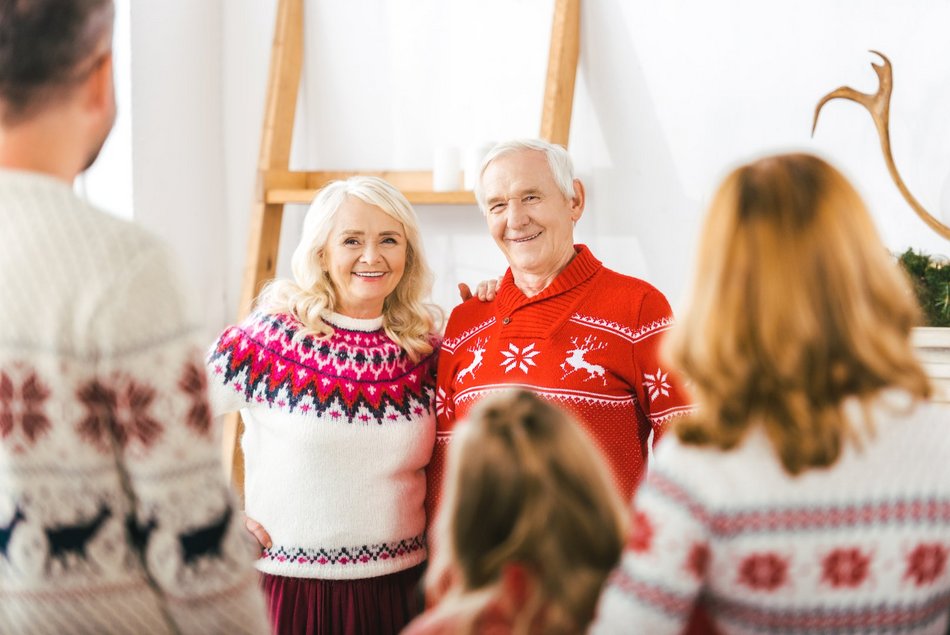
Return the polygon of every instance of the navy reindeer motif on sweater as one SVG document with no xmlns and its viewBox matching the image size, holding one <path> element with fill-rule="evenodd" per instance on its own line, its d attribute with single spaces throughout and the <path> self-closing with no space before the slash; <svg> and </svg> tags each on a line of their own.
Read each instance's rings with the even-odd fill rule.
<svg viewBox="0 0 950 635">
<path fill-rule="evenodd" d="M 183 561 L 186 565 L 194 562 L 201 557 L 221 557 L 221 546 L 233 512 L 232 508 L 228 506 L 219 518 L 209 525 L 200 528 L 190 532 L 179 534 L 178 538 L 182 551 Z"/>
<path fill-rule="evenodd" d="M 80 559 L 87 560 L 87 547 L 92 538 L 112 514 L 111 508 L 101 503 L 98 513 L 91 519 L 71 525 L 62 525 L 51 528 L 44 528 L 49 546 L 49 557 L 46 564 L 48 570 L 54 560 L 58 559 L 65 568 L 67 564 L 67 555 L 73 554 Z"/>
<path fill-rule="evenodd" d="M 147 521 L 145 525 L 140 525 L 135 514 L 129 514 L 126 518 L 126 529 L 130 542 L 134 549 L 141 553 L 145 553 L 147 545 L 151 532 L 156 528 L 157 524 L 156 518 L 152 517 Z"/>
<path fill-rule="evenodd" d="M 9 559 L 8 551 L 13 532 L 18 523 L 26 519 L 20 507 L 18 505 L 10 522 L 4 527 L 0 527 L 0 552 L 5 558 Z"/>
</svg>

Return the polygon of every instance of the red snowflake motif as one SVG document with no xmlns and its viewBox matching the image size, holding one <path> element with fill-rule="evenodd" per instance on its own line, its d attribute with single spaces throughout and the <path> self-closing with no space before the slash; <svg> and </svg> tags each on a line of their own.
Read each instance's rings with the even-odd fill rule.
<svg viewBox="0 0 950 635">
<path fill-rule="evenodd" d="M 98 380 L 91 381 L 78 390 L 77 396 L 87 410 L 87 414 L 77 425 L 77 430 L 82 438 L 106 452 L 111 451 L 113 437 L 121 448 L 125 449 L 133 439 L 137 439 L 143 446 L 148 447 L 157 440 L 162 431 L 162 425 L 150 417 L 149 410 L 156 393 L 153 388 L 139 384 L 130 379 L 122 386 L 115 389 L 105 385 Z"/>
<path fill-rule="evenodd" d="M 178 383 L 179 388 L 187 395 L 191 403 L 185 419 L 187 426 L 200 435 L 207 436 L 211 429 L 211 412 L 207 397 L 207 379 L 204 369 L 193 362 L 188 362 Z"/>
<path fill-rule="evenodd" d="M 0 438 L 6 438 L 13 433 L 18 423 L 29 442 L 33 444 L 41 436 L 49 431 L 51 424 L 44 411 L 44 404 L 50 394 L 49 390 L 39 379 L 35 373 L 31 373 L 23 382 L 18 390 L 13 380 L 5 373 L 0 372 Z"/>
<path fill-rule="evenodd" d="M 635 509 L 631 516 L 631 531 L 628 543 L 628 548 L 635 553 L 644 553 L 650 550 L 652 545 L 655 532 L 654 526 L 648 515 L 644 512 Z"/>
<path fill-rule="evenodd" d="M 685 569 L 699 580 L 703 579 L 708 567 L 710 556 L 710 551 L 708 545 L 704 543 L 694 543 L 687 556 Z"/>
<path fill-rule="evenodd" d="M 947 563 L 948 550 L 944 545 L 937 543 L 920 543 L 907 557 L 907 569 L 904 577 L 910 579 L 918 586 L 932 583 L 945 572 Z"/>
<path fill-rule="evenodd" d="M 739 565 L 739 582 L 755 590 L 772 591 L 784 585 L 787 580 L 788 568 L 789 563 L 786 559 L 774 553 L 750 554 Z"/>
<path fill-rule="evenodd" d="M 855 588 L 861 585 L 868 577 L 870 566 L 871 556 L 863 553 L 858 548 L 839 548 L 833 550 L 822 559 L 822 580 L 837 588 Z"/>
</svg>

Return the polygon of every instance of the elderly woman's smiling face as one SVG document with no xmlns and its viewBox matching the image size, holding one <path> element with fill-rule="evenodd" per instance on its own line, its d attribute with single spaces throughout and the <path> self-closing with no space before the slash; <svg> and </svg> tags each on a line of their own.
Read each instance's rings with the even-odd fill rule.
<svg viewBox="0 0 950 635">
<path fill-rule="evenodd" d="M 336 213 L 333 225 L 321 256 L 322 268 L 328 273 L 336 294 L 336 304 L 332 309 L 341 314 L 355 318 L 374 318 L 382 315 L 384 300 L 395 289 L 402 277 L 406 266 L 407 242 L 403 224 L 377 207 L 349 195 Z"/>
</svg>

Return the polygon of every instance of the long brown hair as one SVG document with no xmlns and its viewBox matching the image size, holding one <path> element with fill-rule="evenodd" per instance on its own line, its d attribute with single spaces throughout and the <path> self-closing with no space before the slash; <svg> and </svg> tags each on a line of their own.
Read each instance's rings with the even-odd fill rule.
<svg viewBox="0 0 950 635">
<path fill-rule="evenodd" d="M 511 625 L 513 633 L 526 633 L 540 626 L 545 633 L 581 633 L 592 618 L 601 585 L 622 554 L 625 532 L 624 508 L 597 450 L 578 425 L 561 410 L 527 391 L 514 391 L 482 402 L 469 420 L 459 426 L 450 451 L 446 496 L 440 515 L 436 557 L 427 579 L 430 589 L 448 576 L 456 582 L 439 605 L 439 613 L 453 618 L 460 632 L 470 632 L 481 613 L 500 597 L 502 573 L 506 565 L 514 563 L 528 571 L 532 581 L 529 597 Z"/>
<path fill-rule="evenodd" d="M 691 305 L 671 335 L 667 350 L 690 383 L 699 403 L 699 413 L 677 425 L 678 438 L 687 443 L 733 448 L 752 425 L 763 425 L 785 469 L 791 474 L 835 463 L 847 438 L 860 439 L 859 431 L 849 427 L 843 404 L 855 397 L 867 414 L 871 401 L 883 388 L 898 387 L 920 400 L 930 395 L 930 384 L 910 345 L 910 332 L 920 315 L 906 278 L 882 244 L 861 198 L 845 177 L 825 161 L 807 154 L 789 154 L 762 158 L 729 173 L 715 195 L 703 229 Z"/>
</svg>

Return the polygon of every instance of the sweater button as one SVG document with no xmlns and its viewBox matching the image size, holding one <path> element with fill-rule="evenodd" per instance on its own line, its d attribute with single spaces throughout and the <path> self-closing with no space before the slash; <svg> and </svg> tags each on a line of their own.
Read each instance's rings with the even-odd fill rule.
<svg viewBox="0 0 950 635">
<path fill-rule="evenodd" d="M 504 322 L 502 323 L 506 325 L 509 324 L 511 322 L 511 318 L 510 317 L 505 317 L 502 321 Z"/>
</svg>

